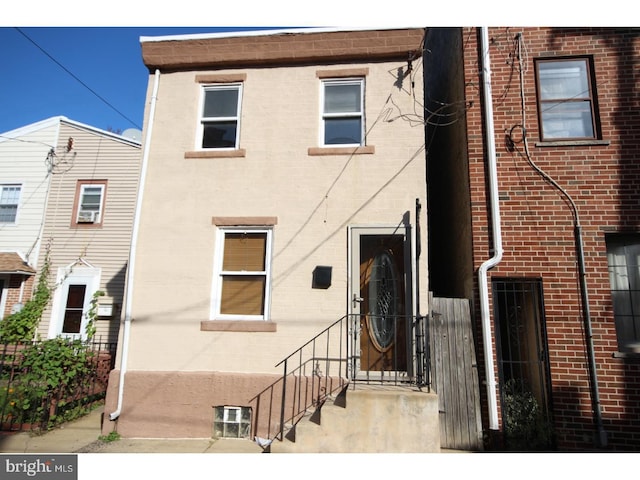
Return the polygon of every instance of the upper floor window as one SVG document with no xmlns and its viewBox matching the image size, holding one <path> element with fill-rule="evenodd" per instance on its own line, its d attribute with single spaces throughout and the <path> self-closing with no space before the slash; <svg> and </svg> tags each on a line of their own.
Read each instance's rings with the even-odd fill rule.
<svg viewBox="0 0 640 480">
<path fill-rule="evenodd" d="M 219 230 L 221 241 L 217 246 L 216 259 L 216 287 L 214 315 L 217 319 L 234 319 L 263 320 L 267 318 L 268 307 L 270 271 L 271 229 L 259 228 L 224 228 Z"/>
<path fill-rule="evenodd" d="M 102 224 L 103 218 L 105 191 L 106 193 L 106 181 L 84 181 L 80 180 L 77 185 L 75 207 L 74 212 L 74 220 L 76 224 Z"/>
<path fill-rule="evenodd" d="M 606 241 L 610 283 L 618 345 L 619 351 L 640 353 L 640 235 L 620 235 L 608 235 Z"/>
<path fill-rule="evenodd" d="M 21 190 L 21 185 L 0 185 L 0 223 L 8 224 L 9 223 L 16 223 L 17 214 Z"/>
<path fill-rule="evenodd" d="M 326 146 L 340 145 L 359 146 L 364 144 L 364 111 L 363 107 L 364 91 L 364 78 L 346 78 L 344 79 L 326 80 L 322 81 L 322 118 L 321 145 Z"/>
<path fill-rule="evenodd" d="M 596 139 L 598 134 L 595 89 L 593 78 L 591 62 L 588 58 L 566 58 L 562 59 L 554 59 L 536 60 L 536 68 L 538 99 L 538 111 L 542 140 L 561 140 Z"/>
<path fill-rule="evenodd" d="M 224 84 L 203 86 L 201 111 L 200 116 L 199 141 L 200 147 L 204 149 L 237 149 L 239 145 L 239 135 L 242 86 L 239 82 L 235 84 Z"/>
</svg>

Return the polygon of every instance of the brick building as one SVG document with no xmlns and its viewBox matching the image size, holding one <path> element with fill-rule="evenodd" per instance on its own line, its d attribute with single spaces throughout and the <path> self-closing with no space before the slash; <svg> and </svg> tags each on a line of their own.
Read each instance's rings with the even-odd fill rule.
<svg viewBox="0 0 640 480">
<path fill-rule="evenodd" d="M 496 28 L 427 28 L 424 57 L 428 158 L 430 261 L 429 266 L 430 288 L 436 295 L 471 299 L 475 322 L 485 439 L 492 448 L 508 448 L 636 450 L 640 447 L 640 342 L 639 292 L 640 202 L 639 80 L 640 30 L 616 28 Z"/>
</svg>

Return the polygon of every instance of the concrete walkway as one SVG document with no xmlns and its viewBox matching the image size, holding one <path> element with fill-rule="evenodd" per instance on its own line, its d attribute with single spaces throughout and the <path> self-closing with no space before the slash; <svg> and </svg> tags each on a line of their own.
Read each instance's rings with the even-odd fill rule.
<svg viewBox="0 0 640 480">
<path fill-rule="evenodd" d="M 81 418 L 46 433 L 38 435 L 27 432 L 11 433 L 0 432 L 0 453 L 181 453 L 262 453 L 263 449 L 255 443 L 248 440 L 202 438 L 204 439 L 133 439 L 123 438 L 109 442 L 100 441 L 103 409 L 100 408 Z"/>
</svg>

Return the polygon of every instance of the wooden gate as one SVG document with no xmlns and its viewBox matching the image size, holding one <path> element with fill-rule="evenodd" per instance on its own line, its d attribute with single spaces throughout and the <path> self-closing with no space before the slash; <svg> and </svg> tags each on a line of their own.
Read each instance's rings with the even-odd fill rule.
<svg viewBox="0 0 640 480">
<path fill-rule="evenodd" d="M 432 385 L 438 396 L 439 403 L 441 448 L 476 451 L 483 450 L 481 413 L 477 365 L 468 299 L 446 298 L 432 298 L 431 305 L 430 339 L 432 374 Z"/>
</svg>

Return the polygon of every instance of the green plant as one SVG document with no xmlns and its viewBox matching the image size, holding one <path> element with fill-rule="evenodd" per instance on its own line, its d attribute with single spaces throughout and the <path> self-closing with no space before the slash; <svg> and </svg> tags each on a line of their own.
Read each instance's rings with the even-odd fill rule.
<svg viewBox="0 0 640 480">
<path fill-rule="evenodd" d="M 37 286 L 31 299 L 25 303 L 21 310 L 6 317 L 0 324 L 0 341 L 5 343 L 12 342 L 32 341 L 43 313 L 51 298 L 51 289 L 48 283 L 49 268 L 50 268 L 49 252 L 48 248 L 41 270 Z"/>
<path fill-rule="evenodd" d="M 509 379 L 505 384 L 505 390 L 503 408 L 504 430 L 507 442 L 507 448 L 520 451 L 543 450 L 552 448 L 552 428 L 547 416 L 540 406 L 535 396 L 526 386 L 522 380 Z"/>
<path fill-rule="evenodd" d="M 70 340 L 59 337 L 29 345 L 22 352 L 23 356 L 19 373 L 13 383 L 13 392 L 18 411 L 23 422 L 32 422 L 35 417 L 46 428 L 80 416 L 88 403 L 94 400 L 91 386 L 96 374 L 95 353 L 81 340 Z"/>
<path fill-rule="evenodd" d="M 87 340 L 91 340 L 94 336 L 96 332 L 96 323 L 98 308 L 98 299 L 106 294 L 102 291 L 98 290 L 93 295 L 90 303 L 90 307 L 87 313 L 88 321 L 85 330 L 87 336 Z"/>
<path fill-rule="evenodd" d="M 106 435 L 99 436 L 99 440 L 108 443 L 115 441 L 120 440 L 121 437 L 119 433 L 115 431 L 113 431 Z"/>
</svg>

